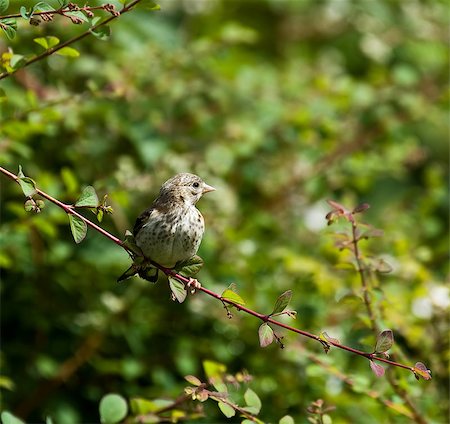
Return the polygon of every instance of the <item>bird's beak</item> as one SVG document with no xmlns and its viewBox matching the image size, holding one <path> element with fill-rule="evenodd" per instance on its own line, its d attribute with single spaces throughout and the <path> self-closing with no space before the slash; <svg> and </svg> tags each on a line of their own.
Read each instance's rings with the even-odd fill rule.
<svg viewBox="0 0 450 424">
<path fill-rule="evenodd" d="M 208 193 L 209 192 L 217 190 L 213 187 L 205 183 L 204 184 L 202 194 Z"/>
</svg>

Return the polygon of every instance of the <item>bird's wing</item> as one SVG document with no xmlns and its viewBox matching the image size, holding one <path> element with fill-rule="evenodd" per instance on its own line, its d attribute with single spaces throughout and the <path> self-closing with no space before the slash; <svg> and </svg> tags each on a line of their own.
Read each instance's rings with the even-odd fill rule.
<svg viewBox="0 0 450 424">
<path fill-rule="evenodd" d="M 155 209 L 151 207 L 146 210 L 140 214 L 136 220 L 136 221 L 133 228 L 133 233 L 134 237 L 136 237 L 138 232 L 140 231 L 143 226 L 148 220 L 150 216 L 154 210 Z"/>
</svg>

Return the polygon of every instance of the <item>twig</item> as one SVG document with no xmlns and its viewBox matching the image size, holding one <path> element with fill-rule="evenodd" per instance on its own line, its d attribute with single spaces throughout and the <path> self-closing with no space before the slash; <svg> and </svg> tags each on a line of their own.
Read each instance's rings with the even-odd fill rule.
<svg viewBox="0 0 450 424">
<path fill-rule="evenodd" d="M 117 15 L 113 15 L 109 17 L 103 21 L 91 27 L 84 32 L 62 43 L 48 49 L 42 53 L 24 62 L 22 66 L 9 72 L 4 72 L 0 74 L 0 80 L 1 80 L 10 76 L 17 72 L 17 71 L 26 67 L 44 58 L 49 56 L 59 50 L 84 38 L 89 35 L 94 31 L 99 28 L 112 21 L 123 14 L 129 11 L 142 0 L 133 0 L 132 2 L 125 6 L 119 11 Z"/>
<path fill-rule="evenodd" d="M 335 347 L 363 357 L 369 360 L 382 362 L 390 365 L 408 370 L 414 373 L 414 367 L 409 366 L 377 356 L 375 353 L 370 353 L 355 349 L 332 340 L 324 341 L 321 337 L 303 330 L 290 326 L 282 322 L 275 320 L 267 315 L 262 314 L 244 306 L 234 302 L 202 286 L 198 290 L 222 302 L 231 305 L 244 312 L 257 318 L 266 323 L 272 324 L 303 336 L 317 341 L 324 345 L 331 345 Z M 106 231 L 83 216 L 74 210 L 72 206 L 63 203 L 37 188 L 36 190 L 38 194 L 61 208 L 68 214 L 72 214 L 83 220 L 86 224 L 106 237 L 129 252 L 132 253 L 124 244 L 121 240 Z M 163 267 L 150 260 L 148 262 L 159 269 L 167 275 L 176 279 L 187 286 L 190 283 L 189 279 L 171 269 Z M 0 166 L 0 172 L 18 183 L 19 177 Z"/>
</svg>

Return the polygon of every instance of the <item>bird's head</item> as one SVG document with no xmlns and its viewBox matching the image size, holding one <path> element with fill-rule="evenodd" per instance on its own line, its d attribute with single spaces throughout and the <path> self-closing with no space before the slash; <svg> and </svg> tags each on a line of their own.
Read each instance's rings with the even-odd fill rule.
<svg viewBox="0 0 450 424">
<path fill-rule="evenodd" d="M 168 196 L 172 197 L 176 200 L 180 200 L 186 203 L 194 205 L 196 204 L 203 194 L 215 190 L 215 188 L 205 183 L 201 178 L 196 175 L 188 173 L 180 173 L 166 181 L 162 186 L 160 192 L 160 197 L 164 197 Z"/>
</svg>

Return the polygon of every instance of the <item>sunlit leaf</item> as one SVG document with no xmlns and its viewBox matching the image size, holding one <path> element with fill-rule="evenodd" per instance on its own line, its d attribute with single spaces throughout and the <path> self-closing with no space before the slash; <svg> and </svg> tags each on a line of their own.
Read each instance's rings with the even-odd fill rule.
<svg viewBox="0 0 450 424">
<path fill-rule="evenodd" d="M 1 418 L 2 424 L 25 424 L 25 422 L 18 418 L 8 411 L 3 411 L 1 414 Z"/>
<path fill-rule="evenodd" d="M 252 413 L 256 415 L 260 412 L 261 406 L 262 406 L 261 401 L 257 394 L 252 390 L 249 388 L 245 391 L 244 397 L 245 401 L 248 407 L 249 407 L 253 408 Z"/>
<path fill-rule="evenodd" d="M 99 202 L 97 194 L 93 186 L 88 186 L 83 189 L 81 194 L 75 204 L 76 207 L 88 207 L 95 208 L 98 206 Z"/>
<path fill-rule="evenodd" d="M 286 415 L 280 419 L 278 423 L 279 424 L 295 424 L 294 420 L 293 420 L 292 416 L 288 415 Z"/>
<path fill-rule="evenodd" d="M 209 360 L 204 360 L 202 364 L 206 377 L 209 379 L 221 377 L 226 371 L 226 367 L 224 364 Z"/>
<path fill-rule="evenodd" d="M 75 48 L 69 47 L 64 47 L 54 52 L 58 55 L 69 57 L 73 57 L 74 58 L 79 56 L 81 54 Z"/>
<path fill-rule="evenodd" d="M 233 417 L 236 413 L 235 409 L 233 408 L 229 405 L 223 402 L 219 401 L 218 404 L 218 406 L 222 413 L 228 418 L 229 418 Z"/>
<path fill-rule="evenodd" d="M 31 197 L 37 193 L 35 181 L 29 177 L 26 177 L 23 173 L 21 166 L 19 164 L 19 168 L 18 177 L 19 177 L 18 182 L 23 192 L 26 197 Z"/>
<path fill-rule="evenodd" d="M 74 239 L 77 244 L 84 240 L 86 236 L 87 232 L 87 226 L 86 222 L 77 216 L 76 216 L 72 214 L 68 214 L 70 225 L 71 231 Z"/>
<path fill-rule="evenodd" d="M 53 36 L 48 36 L 44 37 L 39 37 L 32 40 L 41 46 L 45 49 L 48 49 L 53 47 L 59 44 L 60 40 L 57 37 Z"/>
<path fill-rule="evenodd" d="M 263 323 L 259 328 L 258 333 L 260 344 L 261 347 L 265 347 L 269 345 L 273 342 L 274 338 L 274 335 L 273 330 L 267 323 Z"/>
<path fill-rule="evenodd" d="M 126 400 L 121 396 L 117 394 L 107 394 L 101 399 L 99 407 L 100 419 L 103 424 L 112 424 L 120 422 L 127 415 L 128 411 L 128 406 Z"/>
<path fill-rule="evenodd" d="M 169 285 L 172 292 L 176 299 L 179 303 L 183 303 L 187 296 L 187 292 L 184 284 L 170 276 L 168 277 L 169 281 Z"/>
<path fill-rule="evenodd" d="M 245 302 L 241 296 L 235 292 L 229 289 L 225 289 L 221 296 L 222 298 L 230 301 L 240 305 L 245 305 Z"/>
</svg>

